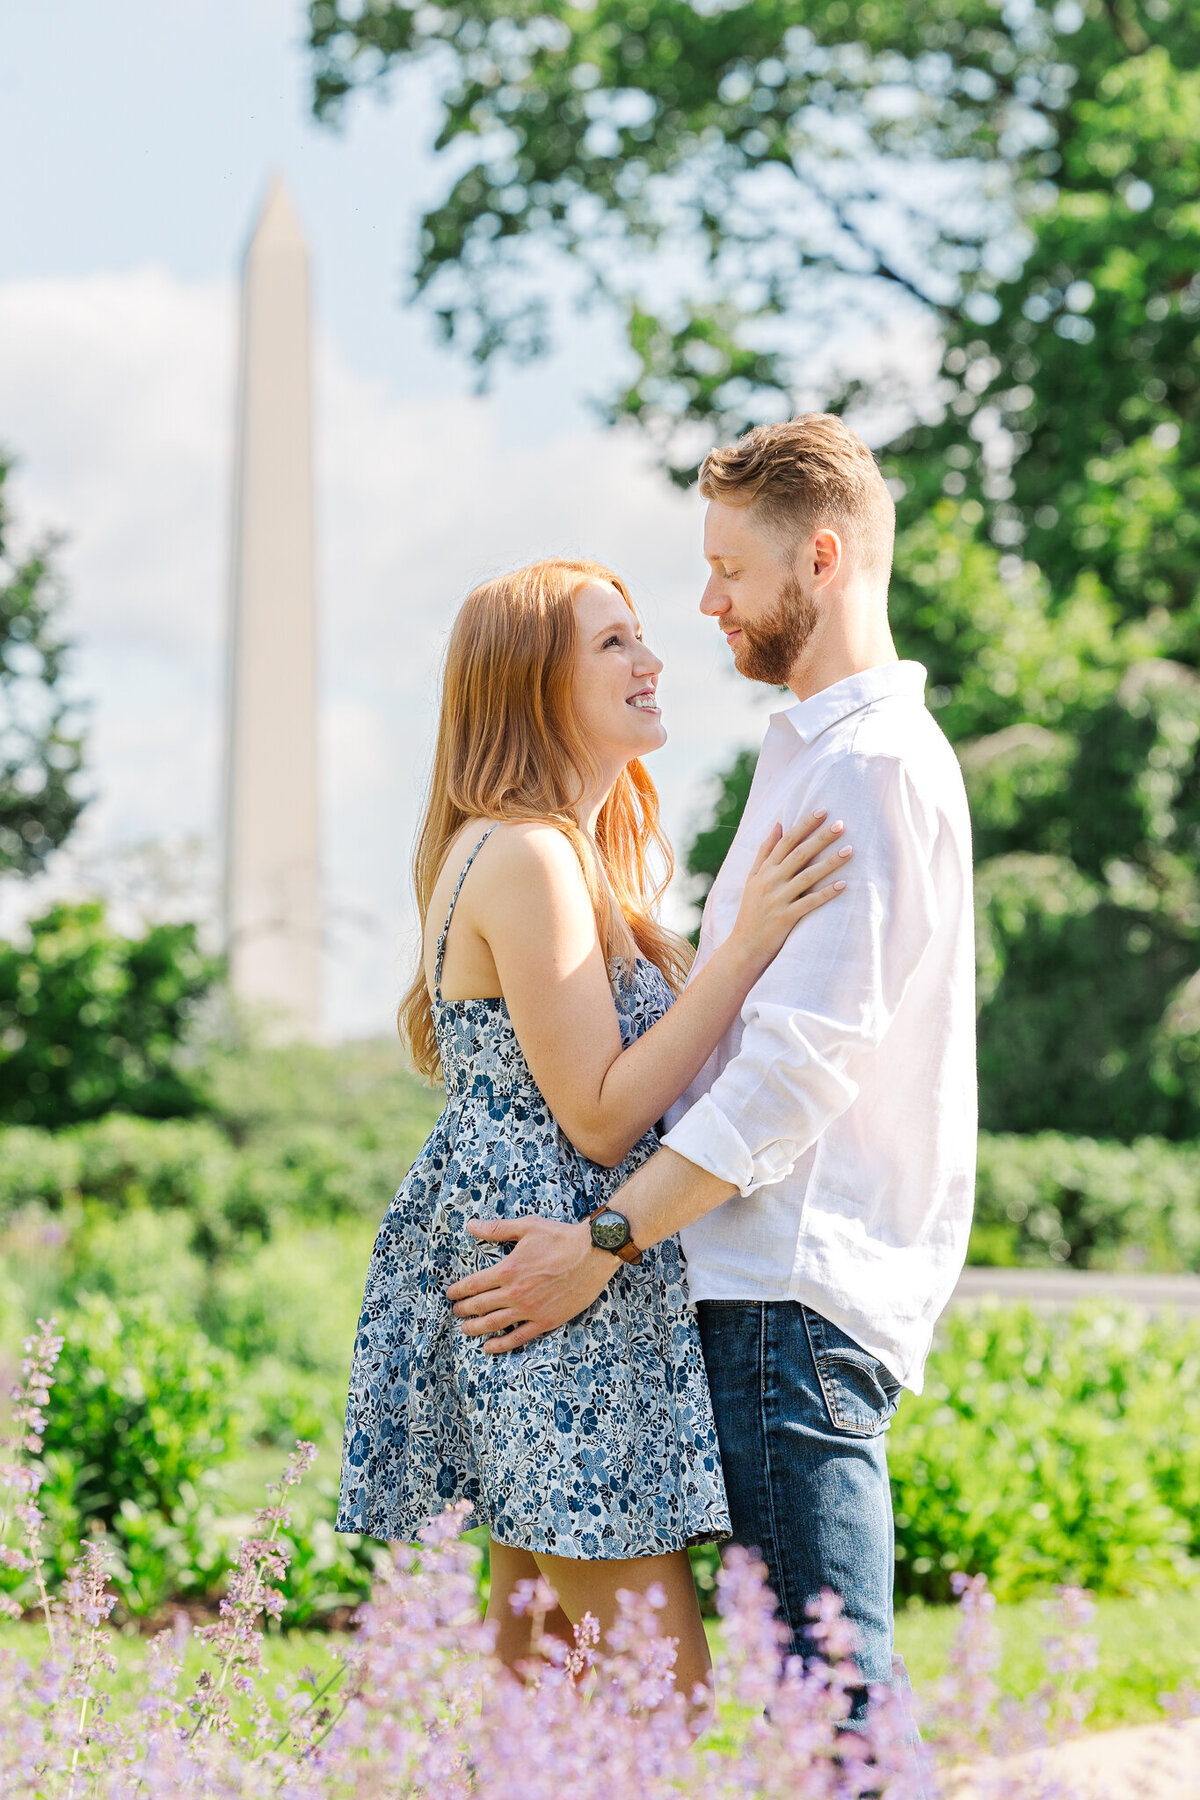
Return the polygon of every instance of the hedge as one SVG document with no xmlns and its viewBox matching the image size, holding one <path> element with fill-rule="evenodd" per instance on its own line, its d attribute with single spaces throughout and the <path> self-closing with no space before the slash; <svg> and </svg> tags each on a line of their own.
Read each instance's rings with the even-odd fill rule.
<svg viewBox="0 0 1200 1800">
<path fill-rule="evenodd" d="M 211 1262 L 247 1236 L 267 1238 L 282 1221 L 378 1220 L 420 1142 L 423 1120 L 406 1121 L 390 1135 L 384 1128 L 370 1138 L 323 1122 L 295 1126 L 239 1147 L 212 1121 L 156 1121 L 114 1115 L 57 1133 L 16 1127 L 0 1131 L 0 1223 L 34 1203 L 54 1213 L 70 1206 L 187 1211 L 193 1249 Z M 1127 1144 L 1046 1132 L 1028 1136 L 980 1135 L 976 1215 L 969 1260 L 989 1265 L 1069 1265 L 1094 1268 L 1135 1267 L 1168 1271 L 1200 1269 L 1200 1143 L 1178 1144 L 1149 1137 Z"/>
<path fill-rule="evenodd" d="M 1200 1144 L 1174 1144 L 1148 1136 L 1129 1145 L 1050 1133 L 1025 1136 L 981 1134 L 971 1262 L 988 1265 L 1068 1265 L 1083 1268 L 1140 1268 L 1163 1271 L 1200 1270 Z"/>
</svg>

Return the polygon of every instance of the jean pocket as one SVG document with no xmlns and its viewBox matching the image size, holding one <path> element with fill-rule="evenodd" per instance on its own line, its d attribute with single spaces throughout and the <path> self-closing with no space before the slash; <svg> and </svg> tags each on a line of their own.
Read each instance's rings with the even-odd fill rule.
<svg viewBox="0 0 1200 1800">
<path fill-rule="evenodd" d="M 898 1407 L 901 1385 L 884 1365 L 848 1336 L 810 1308 L 802 1308 L 815 1368 L 830 1422 L 835 1430 L 855 1437 L 873 1437 L 885 1430 Z"/>
</svg>

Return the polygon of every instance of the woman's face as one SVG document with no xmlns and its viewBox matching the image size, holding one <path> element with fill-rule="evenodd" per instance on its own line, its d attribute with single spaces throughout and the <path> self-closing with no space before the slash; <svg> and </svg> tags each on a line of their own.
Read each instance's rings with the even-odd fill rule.
<svg viewBox="0 0 1200 1800">
<path fill-rule="evenodd" d="M 656 698 L 656 686 L 663 664 L 642 641 L 638 620 L 619 592 L 608 582 L 593 580 L 583 584 L 576 594 L 578 637 L 573 696 L 577 719 L 601 765 L 619 768 L 659 747 L 667 740 Z"/>
</svg>

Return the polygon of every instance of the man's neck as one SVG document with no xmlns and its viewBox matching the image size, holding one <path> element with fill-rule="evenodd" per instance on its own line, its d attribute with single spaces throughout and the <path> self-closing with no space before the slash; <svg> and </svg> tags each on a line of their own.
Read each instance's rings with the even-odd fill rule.
<svg viewBox="0 0 1200 1800">
<path fill-rule="evenodd" d="M 789 675 L 787 685 L 798 700 L 806 700 L 847 678 L 870 669 L 896 663 L 900 660 L 883 609 L 872 608 L 866 616 L 860 611 L 854 616 L 846 609 L 823 621 L 813 633 Z"/>
</svg>

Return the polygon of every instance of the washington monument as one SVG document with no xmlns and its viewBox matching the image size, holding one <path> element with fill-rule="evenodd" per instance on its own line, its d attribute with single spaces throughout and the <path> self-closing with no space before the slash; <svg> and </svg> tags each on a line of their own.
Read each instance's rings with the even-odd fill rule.
<svg viewBox="0 0 1200 1800">
<path fill-rule="evenodd" d="M 274 180 L 249 243 L 243 271 L 231 581 L 224 813 L 224 933 L 234 994 L 267 1021 L 277 1036 L 313 1036 L 319 1031 L 321 926 L 316 705 L 316 629 L 313 560 L 313 504 L 308 253 L 296 214 L 282 181 Z"/>
</svg>

